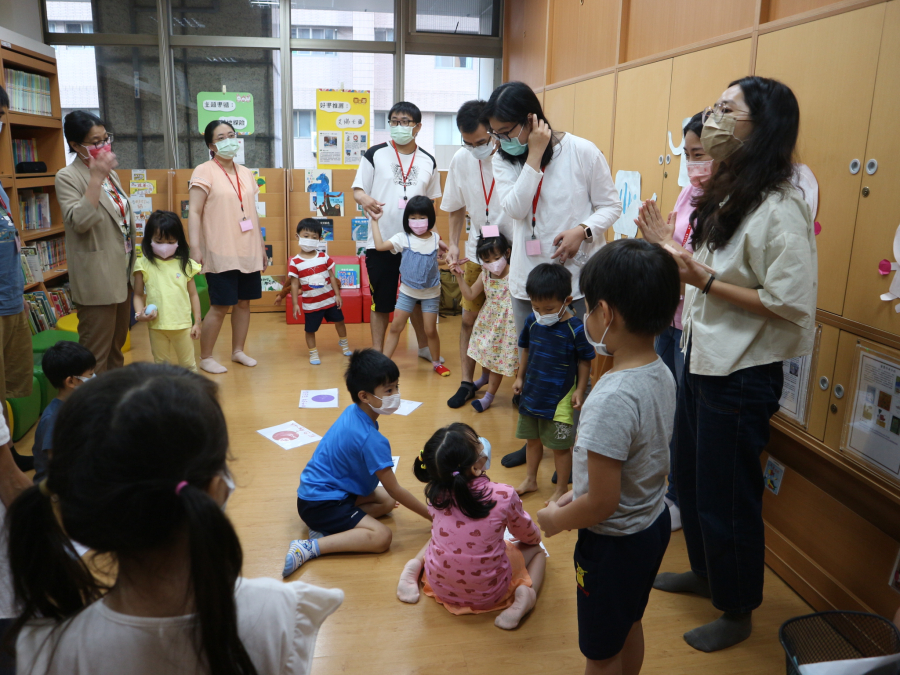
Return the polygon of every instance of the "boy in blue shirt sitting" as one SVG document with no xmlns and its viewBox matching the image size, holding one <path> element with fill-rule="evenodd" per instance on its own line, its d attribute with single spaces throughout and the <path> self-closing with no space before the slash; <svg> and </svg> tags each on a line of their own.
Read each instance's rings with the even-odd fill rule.
<svg viewBox="0 0 900 675">
<path fill-rule="evenodd" d="M 42 358 L 42 369 L 49 382 L 58 391 L 57 395 L 48 405 L 43 412 L 35 432 L 32 453 L 34 457 L 35 476 L 33 480 L 36 485 L 47 477 L 48 466 L 53 445 L 53 433 L 57 414 L 63 403 L 79 385 L 93 377 L 96 360 L 92 352 L 77 342 L 65 340 L 57 343 L 49 348 Z"/>
<path fill-rule="evenodd" d="M 343 552 L 384 552 L 390 548 L 392 531 L 376 519 L 391 512 L 399 503 L 431 521 L 426 505 L 399 484 L 394 473 L 390 443 L 379 431 L 377 420 L 379 416 L 392 414 L 400 407 L 399 369 L 392 360 L 373 349 L 354 351 L 344 377 L 353 402 L 326 433 L 302 473 L 297 502 L 299 515 L 309 528 L 309 539 L 291 541 L 282 576 L 287 577 L 307 561 L 320 555 Z"/>
<path fill-rule="evenodd" d="M 571 449 L 574 442 L 574 422 L 573 409 L 581 409 L 590 375 L 590 362 L 596 354 L 585 337 L 582 321 L 572 316 L 568 307 L 571 302 L 572 274 L 561 264 L 544 263 L 537 266 L 529 273 L 526 283 L 526 291 L 532 303 L 533 315 L 527 318 L 518 345 L 522 350 L 518 376 L 513 388 L 514 394 L 520 395 L 516 438 L 527 439 L 526 448 L 527 476 L 516 492 L 520 495 L 538 490 L 536 476 L 545 447 L 553 451 L 558 478 L 557 487 L 549 501 L 556 501 L 567 491 L 572 465 Z"/>
</svg>

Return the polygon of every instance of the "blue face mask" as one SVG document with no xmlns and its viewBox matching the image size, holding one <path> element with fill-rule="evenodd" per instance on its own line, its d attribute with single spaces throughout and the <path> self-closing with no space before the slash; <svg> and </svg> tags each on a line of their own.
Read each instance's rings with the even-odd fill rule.
<svg viewBox="0 0 900 675">
<path fill-rule="evenodd" d="M 501 149 L 508 154 L 514 156 L 518 156 L 528 151 L 528 143 L 523 144 L 516 137 L 507 141 L 502 140 L 500 141 Z"/>
</svg>

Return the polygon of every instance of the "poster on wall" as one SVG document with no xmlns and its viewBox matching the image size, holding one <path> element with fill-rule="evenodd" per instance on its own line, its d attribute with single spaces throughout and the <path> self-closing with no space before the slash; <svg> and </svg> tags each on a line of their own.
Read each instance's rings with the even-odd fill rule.
<svg viewBox="0 0 900 675">
<path fill-rule="evenodd" d="M 141 195 L 139 196 L 131 196 L 129 199 L 135 220 L 135 233 L 138 237 L 142 237 L 145 225 L 147 220 L 153 212 L 152 198 Z"/>
<path fill-rule="evenodd" d="M 851 406 L 843 433 L 842 450 L 855 456 L 866 464 L 900 484 L 900 360 L 859 345 L 852 378 L 851 401 Z"/>
<path fill-rule="evenodd" d="M 615 240 L 623 236 L 634 237 L 637 233 L 637 227 L 633 221 L 638 215 L 638 210 L 641 203 L 641 177 L 639 172 L 618 170 L 615 177 L 615 186 L 622 204 L 622 214 L 614 224 Z"/>
<path fill-rule="evenodd" d="M 807 355 L 786 360 L 782 363 L 784 381 L 778 414 L 804 428 L 807 426 L 809 417 L 809 404 L 811 392 L 810 385 L 811 372 L 816 368 L 818 350 L 821 333 L 821 327 L 817 327 L 813 351 L 812 355 Z"/>
<path fill-rule="evenodd" d="M 316 132 L 317 169 L 341 169 L 359 165 L 360 159 L 368 148 L 370 137 L 371 103 L 371 92 L 365 91 L 316 89 Z"/>
<path fill-rule="evenodd" d="M 252 94 L 245 92 L 198 92 L 197 97 L 197 108 L 198 130 L 202 134 L 209 122 L 216 120 L 223 120 L 231 124 L 238 135 L 252 135 L 255 129 L 254 124 L 254 103 Z"/>
</svg>

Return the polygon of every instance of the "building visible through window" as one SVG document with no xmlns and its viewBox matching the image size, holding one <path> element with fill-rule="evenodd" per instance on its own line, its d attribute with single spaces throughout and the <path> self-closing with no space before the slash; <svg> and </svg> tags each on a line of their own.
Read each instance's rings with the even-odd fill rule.
<svg viewBox="0 0 900 675">
<path fill-rule="evenodd" d="M 315 115 L 315 110 L 293 110 L 293 134 L 294 138 L 311 138 L 315 132 L 316 128 Z"/>
<path fill-rule="evenodd" d="M 454 56 L 438 55 L 436 58 L 436 68 L 462 68 L 471 69 L 473 66 L 473 59 L 470 57 L 462 57 Z"/>
</svg>

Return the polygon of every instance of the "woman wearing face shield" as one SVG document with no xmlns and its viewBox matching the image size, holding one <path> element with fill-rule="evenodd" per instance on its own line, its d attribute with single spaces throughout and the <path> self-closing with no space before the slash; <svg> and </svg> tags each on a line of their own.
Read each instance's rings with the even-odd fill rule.
<svg viewBox="0 0 900 675">
<path fill-rule="evenodd" d="M 687 592 L 709 597 L 723 616 L 684 635 L 693 648 L 710 653 L 737 644 L 751 634 L 751 612 L 762 603 L 765 546 L 762 513 L 763 477 L 759 458 L 769 439 L 769 419 L 778 409 L 783 386 L 782 360 L 808 354 L 813 350 L 817 283 L 817 255 L 812 215 L 801 191 L 792 185 L 793 159 L 799 128 L 799 107 L 793 92 L 779 81 L 750 76 L 732 83 L 713 107 L 705 111 L 701 142 L 715 164 L 691 215 L 693 256 L 669 235 L 657 235 L 651 227 L 641 228 L 649 240 L 668 245 L 676 258 L 686 290 L 683 313 L 685 365 L 678 393 L 675 432 L 675 475 L 691 571 L 659 574 L 654 587 L 667 592 Z"/>
<path fill-rule="evenodd" d="M 122 349 L 127 337 L 130 323 L 131 290 L 129 281 L 134 260 L 134 216 L 127 196 L 114 169 L 119 164 L 111 148 L 113 137 L 106 129 L 103 121 L 94 114 L 78 110 L 67 114 L 64 123 L 64 132 L 69 152 L 76 156 L 71 164 L 57 172 L 55 179 L 56 196 L 61 209 L 65 229 L 67 264 L 72 297 L 78 308 L 79 342 L 93 353 L 96 359 L 96 374 L 124 365 Z"/>
</svg>

